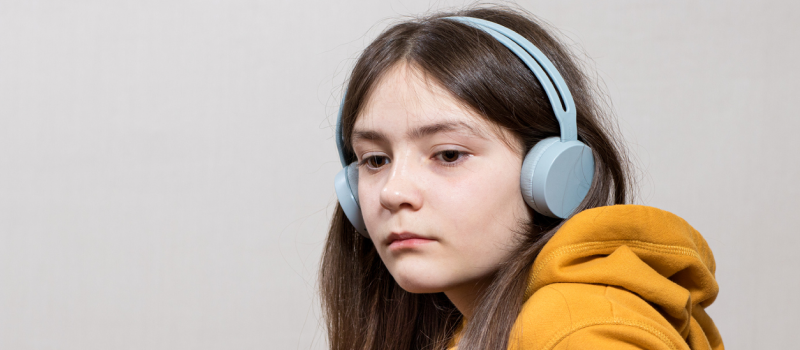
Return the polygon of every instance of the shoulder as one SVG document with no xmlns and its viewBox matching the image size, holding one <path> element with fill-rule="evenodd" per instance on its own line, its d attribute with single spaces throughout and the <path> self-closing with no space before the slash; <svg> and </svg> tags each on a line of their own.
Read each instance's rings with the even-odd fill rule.
<svg viewBox="0 0 800 350">
<path fill-rule="evenodd" d="M 525 302 L 512 331 L 509 349 L 599 349 L 689 349 L 682 337 L 659 312 L 639 296 L 624 289 L 607 285 L 576 283 L 554 283 L 538 290 Z"/>
</svg>

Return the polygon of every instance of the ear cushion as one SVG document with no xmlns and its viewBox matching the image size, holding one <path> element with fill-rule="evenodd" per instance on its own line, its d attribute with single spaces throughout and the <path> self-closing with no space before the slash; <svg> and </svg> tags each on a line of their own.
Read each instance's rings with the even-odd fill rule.
<svg viewBox="0 0 800 350">
<path fill-rule="evenodd" d="M 360 208 L 360 204 L 358 192 L 358 167 L 355 162 L 350 165 L 346 167 L 347 171 L 347 178 L 349 187 L 355 201 Z"/>
<path fill-rule="evenodd" d="M 521 173 L 520 183 L 523 197 L 529 206 L 540 212 L 537 208 L 533 194 L 533 187 L 534 171 L 537 164 L 545 150 L 550 147 L 554 143 L 560 141 L 559 137 L 550 137 L 542 140 L 536 144 L 534 146 L 527 154 L 523 162 Z"/>
<path fill-rule="evenodd" d="M 363 218 L 358 200 L 358 168 L 356 163 L 352 163 L 338 172 L 334 182 L 336 194 L 339 202 L 347 218 L 359 233 L 364 237 L 369 238 Z"/>
<path fill-rule="evenodd" d="M 569 217 L 585 197 L 589 190 L 594 173 L 594 159 L 591 149 L 580 141 L 573 141 L 561 142 L 558 137 L 550 137 L 539 142 L 528 152 L 523 163 L 520 182 L 523 197 L 528 205 L 538 212 L 549 217 L 565 218 Z"/>
</svg>

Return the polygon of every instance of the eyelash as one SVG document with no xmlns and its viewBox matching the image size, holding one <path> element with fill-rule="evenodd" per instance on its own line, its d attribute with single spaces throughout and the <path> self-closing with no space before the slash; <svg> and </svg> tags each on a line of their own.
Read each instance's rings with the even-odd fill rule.
<svg viewBox="0 0 800 350">
<path fill-rule="evenodd" d="M 437 158 L 442 166 L 449 167 L 454 167 L 460 165 L 469 154 L 465 152 L 459 150 L 451 149 L 447 149 L 434 154 L 434 158 Z M 376 167 L 370 165 L 371 161 L 377 160 L 377 158 L 381 158 L 388 159 L 388 156 L 376 155 L 374 156 L 366 157 L 361 160 L 358 164 L 360 166 L 365 166 L 371 171 L 376 171 L 380 169 L 383 165 Z M 458 157 L 455 161 L 451 162 L 446 161 L 442 158 L 445 152 L 456 152 Z"/>
</svg>

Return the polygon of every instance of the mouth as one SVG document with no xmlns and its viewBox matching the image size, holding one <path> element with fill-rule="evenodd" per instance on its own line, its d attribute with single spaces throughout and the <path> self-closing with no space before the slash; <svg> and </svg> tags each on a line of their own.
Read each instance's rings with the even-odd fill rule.
<svg viewBox="0 0 800 350">
<path fill-rule="evenodd" d="M 390 250 L 408 249 L 417 247 L 421 245 L 436 241 L 433 239 L 424 237 L 413 233 L 407 232 L 397 233 L 393 232 L 386 238 L 386 243 Z"/>
</svg>

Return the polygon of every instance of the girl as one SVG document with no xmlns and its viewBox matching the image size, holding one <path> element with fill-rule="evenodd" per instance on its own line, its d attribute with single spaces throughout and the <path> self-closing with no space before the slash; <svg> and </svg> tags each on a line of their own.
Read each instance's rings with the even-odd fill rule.
<svg viewBox="0 0 800 350">
<path fill-rule="evenodd" d="M 681 218 L 655 208 L 629 205 L 629 170 L 624 151 L 609 129 L 595 91 L 568 51 L 529 16 L 505 8 L 487 7 L 444 13 L 391 26 L 364 50 L 352 71 L 337 123 L 337 143 L 344 168 L 335 181 L 340 204 L 333 217 L 321 265 L 320 284 L 330 349 L 662 349 L 723 349 L 720 335 L 704 310 L 717 295 L 714 259 L 704 239 Z"/>
</svg>

